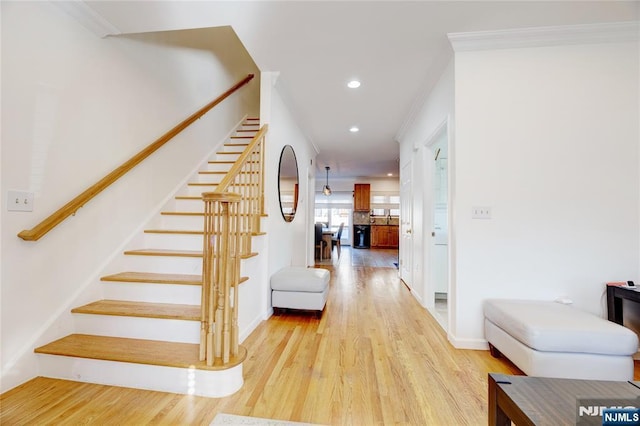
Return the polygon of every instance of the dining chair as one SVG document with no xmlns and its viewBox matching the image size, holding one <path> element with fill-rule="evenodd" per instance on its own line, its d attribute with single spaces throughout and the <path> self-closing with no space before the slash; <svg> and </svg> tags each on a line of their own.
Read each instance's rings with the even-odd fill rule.
<svg viewBox="0 0 640 426">
<path fill-rule="evenodd" d="M 341 239 L 341 235 L 343 230 L 344 224 L 344 222 L 340 224 L 338 231 L 331 241 L 332 243 L 331 251 L 333 251 L 333 247 L 337 247 L 338 258 L 340 257 L 341 247 L 341 242 L 340 244 Z"/>
<path fill-rule="evenodd" d="M 325 247 L 327 244 L 327 242 L 323 240 L 323 224 L 321 223 L 316 223 L 315 226 L 315 248 L 320 250 L 319 251 L 319 257 L 322 262 L 323 258 L 323 251 Z"/>
</svg>

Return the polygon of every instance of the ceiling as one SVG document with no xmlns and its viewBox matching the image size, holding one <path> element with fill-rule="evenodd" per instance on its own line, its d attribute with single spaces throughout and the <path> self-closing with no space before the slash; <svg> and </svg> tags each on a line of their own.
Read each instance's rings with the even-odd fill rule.
<svg viewBox="0 0 640 426">
<path fill-rule="evenodd" d="M 638 20 L 640 2 L 590 1 L 282 1 L 148 1 L 84 1 L 90 8 L 114 27 L 112 33 L 131 33 L 224 26 L 231 25 L 261 71 L 277 71 L 285 98 L 303 130 L 319 151 L 316 162 L 318 175 L 324 174 L 324 166 L 331 166 L 331 177 L 380 177 L 392 173 L 397 177 L 399 151 L 398 136 L 407 124 L 414 106 L 424 99 L 453 55 L 446 33 L 561 25 Z M 355 77 L 363 83 L 359 89 L 348 89 L 346 83 Z M 355 125 L 361 130 L 354 134 L 348 130 Z"/>
</svg>

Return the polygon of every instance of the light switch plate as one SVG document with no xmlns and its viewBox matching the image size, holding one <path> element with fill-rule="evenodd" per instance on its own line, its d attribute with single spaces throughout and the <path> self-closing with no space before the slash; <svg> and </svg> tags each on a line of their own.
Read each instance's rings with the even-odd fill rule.
<svg viewBox="0 0 640 426">
<path fill-rule="evenodd" d="M 491 207 L 485 206 L 474 206 L 476 207 L 472 207 L 472 219 L 491 219 Z"/>
<path fill-rule="evenodd" d="M 7 211 L 22 211 L 29 212 L 33 211 L 34 199 L 34 193 L 25 191 L 9 190 L 7 194 Z"/>
</svg>

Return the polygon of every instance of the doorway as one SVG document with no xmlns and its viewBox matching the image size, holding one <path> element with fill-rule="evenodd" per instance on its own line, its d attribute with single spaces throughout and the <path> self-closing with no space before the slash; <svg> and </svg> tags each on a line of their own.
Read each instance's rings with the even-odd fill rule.
<svg viewBox="0 0 640 426">
<path fill-rule="evenodd" d="M 399 257 L 399 267 L 401 280 L 411 289 L 413 285 L 412 275 L 413 264 L 412 260 L 413 248 L 412 211 L 412 161 L 403 166 L 401 172 L 400 195 L 401 204 L 400 209 L 400 234 Z"/>
<path fill-rule="evenodd" d="M 450 236 L 449 227 L 450 208 L 449 183 L 449 141 L 448 120 L 445 120 L 438 128 L 427 142 L 427 157 L 424 161 L 430 162 L 430 167 L 424 168 L 430 171 L 431 190 L 430 205 L 424 207 L 430 212 L 431 220 L 431 236 L 429 246 L 427 263 L 430 267 L 430 275 L 427 296 L 430 300 L 427 306 L 433 307 L 433 315 L 444 329 L 448 331 L 449 303 L 449 257 Z"/>
</svg>

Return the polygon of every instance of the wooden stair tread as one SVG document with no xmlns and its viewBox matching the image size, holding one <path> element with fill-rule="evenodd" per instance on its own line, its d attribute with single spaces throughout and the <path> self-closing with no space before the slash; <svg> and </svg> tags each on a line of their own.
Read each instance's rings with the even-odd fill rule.
<svg viewBox="0 0 640 426">
<path fill-rule="evenodd" d="M 190 250 L 183 250 L 161 249 L 138 249 L 136 250 L 129 250 L 124 252 L 125 255 L 133 255 L 156 256 L 162 256 L 185 257 L 202 257 L 202 251 Z"/>
<path fill-rule="evenodd" d="M 82 334 L 73 334 L 35 349 L 35 353 L 122 362 L 182 368 L 194 368 L 204 370 L 222 370 L 232 368 L 243 362 L 246 357 L 246 349 L 240 345 L 238 356 L 232 357 L 226 366 L 207 366 L 205 362 L 199 360 L 199 345 L 195 344 L 170 342 L 151 340 L 97 336 Z"/>
<path fill-rule="evenodd" d="M 160 213 L 162 214 L 160 215 L 177 216 L 204 216 L 204 212 L 194 212 L 174 211 L 165 211 Z M 246 213 L 242 214 L 238 215 L 240 216 L 250 216 L 250 214 Z"/>
<path fill-rule="evenodd" d="M 221 174 L 223 175 L 228 173 L 224 171 L 200 171 L 199 174 L 206 174 L 204 175 L 211 174 Z M 259 171 L 243 171 L 242 174 L 259 174 Z"/>
<path fill-rule="evenodd" d="M 146 233 L 164 234 L 175 235 L 204 235 L 204 231 L 200 230 L 175 230 L 153 229 L 143 231 Z M 252 232 L 251 235 L 256 236 L 266 235 L 266 232 Z M 247 235 L 249 232 L 242 232 L 241 235 Z"/>
<path fill-rule="evenodd" d="M 207 162 L 209 163 L 207 164 L 234 164 L 235 162 L 236 161 L 224 160 L 212 160 Z M 247 161 L 247 163 L 258 163 L 258 161 Z"/>
<path fill-rule="evenodd" d="M 102 277 L 100 281 L 121 282 L 135 282 L 152 283 L 171 284 L 194 285 L 202 285 L 202 279 L 201 275 L 173 274 L 168 274 L 145 272 L 122 272 L 120 273 L 114 274 Z"/>
<path fill-rule="evenodd" d="M 148 229 L 144 231 L 144 233 L 161 234 L 165 234 L 188 235 L 202 235 L 205 233 L 201 230 L 175 230 L 153 229 Z"/>
<path fill-rule="evenodd" d="M 214 182 L 216 183 L 208 182 L 191 182 L 193 183 L 188 183 L 188 186 L 217 186 L 221 183 L 219 182 Z M 254 186 L 257 184 L 253 183 L 239 183 L 241 184 L 236 183 L 232 183 L 228 186 L 244 186 L 242 187 L 249 186 Z"/>
<path fill-rule="evenodd" d="M 77 313 L 103 315 L 122 316 L 153 318 L 172 319 L 196 321 L 200 321 L 201 317 L 201 309 L 199 305 L 191 305 L 124 301 L 116 300 L 100 300 L 80 307 L 72 308 L 71 313 Z"/>
<path fill-rule="evenodd" d="M 202 200 L 202 196 L 192 195 L 194 196 L 176 196 L 175 199 L 180 200 Z M 244 197 L 247 199 L 258 199 L 261 197 Z M 263 214 L 263 216 L 266 216 L 266 214 Z"/>
<path fill-rule="evenodd" d="M 162 214 L 160 215 L 167 215 L 186 216 L 204 216 L 204 212 L 192 212 L 172 211 L 165 211 L 160 213 Z"/>
<path fill-rule="evenodd" d="M 181 250 L 159 249 L 153 249 L 149 248 L 145 249 L 129 250 L 124 252 L 125 255 L 132 255 L 155 256 L 184 257 L 196 257 L 203 258 L 203 252 L 194 250 Z M 250 253 L 241 255 L 241 259 L 247 259 L 259 255 L 255 251 Z"/>
</svg>

